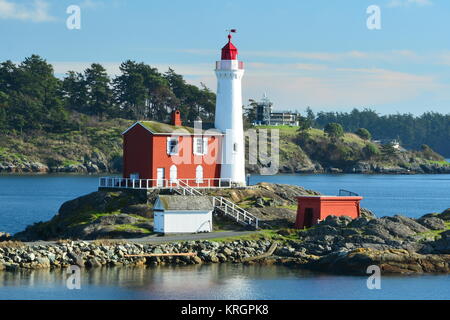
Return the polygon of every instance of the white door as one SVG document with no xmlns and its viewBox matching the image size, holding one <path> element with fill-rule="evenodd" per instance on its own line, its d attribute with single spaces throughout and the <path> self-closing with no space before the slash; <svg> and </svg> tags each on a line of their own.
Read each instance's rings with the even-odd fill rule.
<svg viewBox="0 0 450 320">
<path fill-rule="evenodd" d="M 157 168 L 157 187 L 163 187 L 164 185 L 164 176 L 165 176 L 164 172 L 164 168 Z"/>
<path fill-rule="evenodd" d="M 176 165 L 172 165 L 170 168 L 170 180 L 171 184 L 176 184 L 177 182 L 177 169 Z"/>
<path fill-rule="evenodd" d="M 199 164 L 196 168 L 196 183 L 203 183 L 203 167 L 200 165 Z"/>
</svg>

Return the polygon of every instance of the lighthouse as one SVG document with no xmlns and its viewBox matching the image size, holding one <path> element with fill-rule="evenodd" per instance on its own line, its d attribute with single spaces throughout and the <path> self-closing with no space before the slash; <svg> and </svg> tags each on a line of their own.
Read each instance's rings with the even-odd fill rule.
<svg viewBox="0 0 450 320">
<path fill-rule="evenodd" d="M 215 114 L 215 128 L 221 130 L 225 135 L 222 146 L 222 151 L 221 178 L 228 178 L 234 184 L 241 186 L 246 186 L 245 175 L 245 150 L 243 124 L 242 99 L 242 88 L 241 84 L 244 71 L 243 62 L 237 60 L 238 51 L 231 41 L 232 38 L 231 33 L 236 31 L 232 29 L 228 36 L 228 43 L 222 48 L 220 61 L 216 61 L 216 67 L 215 72 L 217 79 L 216 111 Z"/>
</svg>

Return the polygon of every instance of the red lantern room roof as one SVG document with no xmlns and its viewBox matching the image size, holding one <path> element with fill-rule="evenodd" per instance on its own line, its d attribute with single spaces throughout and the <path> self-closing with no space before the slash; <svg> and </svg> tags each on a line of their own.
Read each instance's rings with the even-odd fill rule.
<svg viewBox="0 0 450 320">
<path fill-rule="evenodd" d="M 232 44 L 231 39 L 232 37 L 230 33 L 228 36 L 228 43 L 222 48 L 221 59 L 222 60 L 237 60 L 238 51 L 236 47 Z"/>
</svg>

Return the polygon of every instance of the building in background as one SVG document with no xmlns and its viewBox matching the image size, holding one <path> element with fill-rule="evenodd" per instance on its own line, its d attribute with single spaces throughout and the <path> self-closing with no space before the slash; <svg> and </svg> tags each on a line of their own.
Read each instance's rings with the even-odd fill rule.
<svg viewBox="0 0 450 320">
<path fill-rule="evenodd" d="M 262 100 L 256 104 L 254 112 L 255 114 L 256 124 L 263 125 L 267 125 L 270 123 L 270 119 L 272 111 L 272 107 L 273 103 L 268 99 L 266 94 L 264 93 Z"/>
<path fill-rule="evenodd" d="M 298 126 L 299 124 L 298 119 L 299 113 L 290 111 L 277 111 L 275 112 L 272 110 L 273 104 L 268 98 L 266 94 L 264 94 L 260 102 L 257 102 L 253 110 L 255 117 L 254 125 L 279 125 Z"/>
<path fill-rule="evenodd" d="M 285 112 L 272 112 L 270 118 L 270 120 L 269 124 L 272 125 L 280 125 L 297 126 L 299 125 L 298 118 L 298 113 L 294 112 L 287 111 Z"/>
</svg>

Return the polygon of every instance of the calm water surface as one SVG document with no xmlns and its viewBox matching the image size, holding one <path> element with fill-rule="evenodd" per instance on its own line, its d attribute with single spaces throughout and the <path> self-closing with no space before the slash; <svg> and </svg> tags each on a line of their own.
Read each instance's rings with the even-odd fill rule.
<svg viewBox="0 0 450 320">
<path fill-rule="evenodd" d="M 379 216 L 402 214 L 412 217 L 418 217 L 431 212 L 441 212 L 450 207 L 450 175 L 358 175 L 354 174 L 330 175 L 303 175 L 251 176 L 249 183 L 253 184 L 263 181 L 298 185 L 330 195 L 336 195 L 339 189 L 346 189 L 357 193 L 365 197 L 361 205 L 373 211 Z M 34 176 L 0 175 L 0 231 L 14 233 L 23 230 L 26 226 L 35 222 L 48 220 L 56 213 L 63 202 L 97 190 L 98 176 L 58 176 L 54 175 Z"/>
<path fill-rule="evenodd" d="M 280 266 L 246 266 L 223 265 L 151 268 L 147 269 L 119 268 L 82 271 L 82 290 L 68 290 L 65 285 L 66 275 L 61 271 L 41 271 L 14 273 L 0 272 L 0 299 L 450 299 L 450 276 L 434 276 L 382 277 L 382 290 L 368 290 L 366 284 L 367 277 L 339 276 L 317 274 Z M 261 181 L 292 184 L 334 195 L 341 189 L 346 189 L 364 196 L 363 205 L 372 210 L 379 216 L 402 213 L 411 217 L 417 217 L 430 212 L 440 212 L 450 207 L 450 175 L 344 175 L 303 175 L 251 176 L 251 185 Z M 63 202 L 97 190 L 98 176 L 31 176 L 2 175 L 0 179 L 0 230 L 12 233 L 22 230 L 29 224 L 50 219 Z"/>
<path fill-rule="evenodd" d="M 68 290 L 65 284 L 67 276 L 61 271 L 38 271 L 17 274 L 0 272 L 0 299 L 147 299 L 209 299 L 284 299 L 288 300 L 331 299 L 450 299 L 449 276 L 382 277 L 380 290 L 368 290 L 365 277 L 333 276 L 313 273 L 280 266 L 246 266 L 229 264 L 200 266 L 139 268 L 114 268 L 98 270 L 83 271 L 80 290 Z"/>
</svg>

